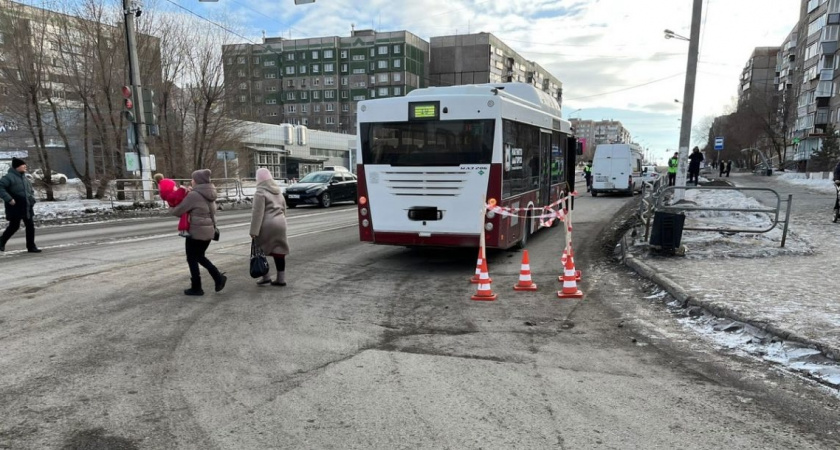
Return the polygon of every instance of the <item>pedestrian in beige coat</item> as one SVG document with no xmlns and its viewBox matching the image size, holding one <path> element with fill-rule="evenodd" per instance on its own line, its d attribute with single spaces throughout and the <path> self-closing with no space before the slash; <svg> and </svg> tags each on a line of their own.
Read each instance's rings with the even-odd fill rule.
<svg viewBox="0 0 840 450">
<path fill-rule="evenodd" d="M 275 182 L 269 170 L 261 168 L 256 171 L 257 186 L 253 201 L 250 234 L 265 254 L 273 257 L 277 272 L 276 280 L 272 281 L 268 273 L 256 282 L 260 285 L 271 284 L 277 286 L 286 286 L 285 271 L 285 256 L 289 254 L 289 248 L 287 240 L 286 203 L 280 189 Z"/>
<path fill-rule="evenodd" d="M 170 208 L 170 214 L 179 217 L 184 214 L 189 214 L 189 235 L 185 240 L 185 251 L 191 277 L 191 287 L 184 291 L 185 295 L 199 296 L 204 294 L 201 283 L 199 265 L 203 266 L 210 274 L 215 284 L 215 291 L 219 292 L 224 288 L 227 279 L 205 255 L 207 249 L 215 234 L 216 190 L 214 185 L 210 183 L 211 170 L 207 169 L 202 169 L 192 172 L 191 188 L 188 194 L 177 206 Z"/>
</svg>

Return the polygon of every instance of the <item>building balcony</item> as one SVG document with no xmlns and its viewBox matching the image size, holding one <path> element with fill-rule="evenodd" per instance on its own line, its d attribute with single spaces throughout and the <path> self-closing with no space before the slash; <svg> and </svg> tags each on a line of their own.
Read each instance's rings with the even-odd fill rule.
<svg viewBox="0 0 840 450">
<path fill-rule="evenodd" d="M 824 55 L 833 55 L 838 49 L 838 43 L 835 39 L 835 41 L 823 41 L 820 43 L 823 56 Z"/>
</svg>

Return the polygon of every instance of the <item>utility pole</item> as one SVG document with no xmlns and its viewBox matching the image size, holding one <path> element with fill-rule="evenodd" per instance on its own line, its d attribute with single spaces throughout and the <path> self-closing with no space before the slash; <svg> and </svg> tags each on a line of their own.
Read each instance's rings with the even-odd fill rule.
<svg viewBox="0 0 840 450">
<path fill-rule="evenodd" d="M 149 152 L 146 144 L 145 133 L 145 120 L 143 96 L 137 51 L 134 20 L 136 16 L 140 16 L 141 12 L 140 8 L 133 8 L 132 0 L 123 0 L 123 11 L 125 26 L 129 68 L 129 83 L 134 89 L 136 96 L 135 104 L 137 113 L 135 122 L 130 125 L 134 130 L 135 140 L 135 151 L 138 152 L 144 199 L 148 201 L 152 199 L 151 192 L 152 188 Z"/>
<path fill-rule="evenodd" d="M 689 48 L 684 92 L 679 144 L 679 162 L 675 185 L 679 187 L 685 186 L 688 161 L 694 97 L 698 59 L 702 8 L 702 0 L 693 0 L 692 19 L 689 40 Z M 681 201 L 684 197 L 684 189 L 677 189 L 674 193 L 674 201 Z"/>
</svg>

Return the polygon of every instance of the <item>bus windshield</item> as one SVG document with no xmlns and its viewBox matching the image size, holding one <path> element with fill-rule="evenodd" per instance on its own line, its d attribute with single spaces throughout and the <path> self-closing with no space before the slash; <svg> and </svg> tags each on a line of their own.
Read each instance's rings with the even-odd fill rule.
<svg viewBox="0 0 840 450">
<path fill-rule="evenodd" d="M 457 166 L 463 164 L 490 164 L 492 159 L 494 130 L 494 120 L 490 119 L 464 120 L 364 123 L 360 124 L 362 155 L 362 164 L 388 164 L 394 166 Z"/>
</svg>

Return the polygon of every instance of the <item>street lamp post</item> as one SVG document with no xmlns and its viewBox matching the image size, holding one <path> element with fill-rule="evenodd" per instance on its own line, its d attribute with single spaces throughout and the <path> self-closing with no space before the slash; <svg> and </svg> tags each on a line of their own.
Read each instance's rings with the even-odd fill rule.
<svg viewBox="0 0 840 450">
<path fill-rule="evenodd" d="M 686 185 L 687 160 L 689 151 L 691 125 L 692 121 L 694 93 L 695 89 L 699 47 L 700 30 L 702 10 L 702 0 L 693 0 L 691 27 L 689 39 L 679 35 L 670 30 L 665 30 L 665 39 L 674 39 L 689 41 L 689 48 L 684 92 L 679 144 L 679 162 L 675 186 L 682 187 Z M 684 199 L 684 190 L 677 189 L 674 193 L 674 202 Z"/>
</svg>

